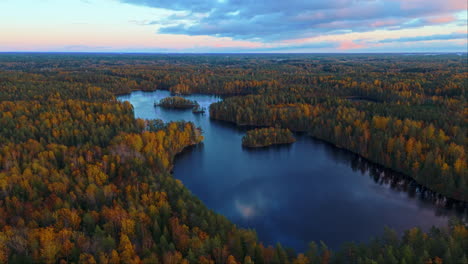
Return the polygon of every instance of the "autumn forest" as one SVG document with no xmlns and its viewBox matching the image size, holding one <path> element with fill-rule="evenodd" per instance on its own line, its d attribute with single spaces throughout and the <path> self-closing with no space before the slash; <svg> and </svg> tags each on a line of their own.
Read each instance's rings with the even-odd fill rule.
<svg viewBox="0 0 468 264">
<path fill-rule="evenodd" d="M 468 85 L 467 55 L 447 54 L 435 56 L 386 54 L 321 55 L 313 54 L 284 55 L 242 54 L 232 55 L 60 54 L 4 53 L 0 57 L 0 263 L 72 263 L 251 264 L 406 263 L 468 263 L 468 227 L 463 219 L 452 219 L 449 225 L 425 231 L 415 227 L 400 234 L 390 229 L 367 243 L 348 243 L 335 250 L 311 236 L 307 252 L 297 252 L 281 244 L 269 245 L 262 243 L 254 230 L 241 228 L 222 215 L 209 209 L 178 180 L 171 175 L 176 155 L 203 141 L 203 130 L 186 121 L 165 123 L 160 120 L 136 119 L 131 103 L 117 101 L 116 96 L 137 91 L 167 90 L 178 97 L 170 97 L 158 103 L 169 108 L 191 108 L 199 104 L 181 97 L 188 94 L 219 95 L 223 100 L 209 106 L 210 119 L 251 128 L 244 137 L 243 145 L 253 147 L 295 142 L 294 133 L 301 133 L 344 149 L 376 164 L 403 174 L 444 200 L 459 204 L 468 211 L 467 124 L 466 89 Z"/>
</svg>

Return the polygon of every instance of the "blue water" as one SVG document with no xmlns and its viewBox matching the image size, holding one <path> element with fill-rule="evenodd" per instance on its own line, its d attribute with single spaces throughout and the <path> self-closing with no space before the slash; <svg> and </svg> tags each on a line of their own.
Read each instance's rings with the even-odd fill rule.
<svg viewBox="0 0 468 264">
<path fill-rule="evenodd" d="M 239 226 L 256 230 L 260 240 L 265 244 L 273 245 L 279 242 L 284 246 L 303 251 L 310 241 L 323 241 L 332 248 L 336 248 L 346 241 L 364 242 L 378 235 L 382 234 L 385 226 L 401 231 L 417 226 L 426 230 L 433 226 L 446 226 L 449 219 L 458 213 L 453 209 L 448 209 L 446 204 L 430 195 L 406 178 L 368 162 L 355 155 L 304 135 L 297 135 L 297 142 L 291 145 L 279 146 L 255 150 L 244 149 L 241 145 L 241 139 L 245 131 L 227 123 L 209 119 L 209 113 L 202 115 L 193 114 L 190 110 L 171 110 L 153 106 L 154 102 L 171 95 L 166 91 L 134 92 L 130 95 L 120 96 L 119 100 L 129 101 L 134 107 L 136 117 L 169 121 L 185 120 L 193 122 L 203 130 L 205 139 L 203 143 L 184 152 L 175 159 L 174 176 L 182 181 L 184 185 L 210 208 L 223 215 Z M 185 98 L 198 101 L 201 106 L 208 108 L 211 103 L 222 100 L 216 96 L 202 95 L 192 95 Z"/>
</svg>

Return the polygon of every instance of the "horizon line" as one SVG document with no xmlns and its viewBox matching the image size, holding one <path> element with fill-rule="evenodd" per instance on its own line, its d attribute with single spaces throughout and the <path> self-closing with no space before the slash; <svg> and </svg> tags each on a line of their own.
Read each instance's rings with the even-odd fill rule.
<svg viewBox="0 0 468 264">
<path fill-rule="evenodd" d="M 221 55 L 225 54 L 240 55 L 264 55 L 291 55 L 298 54 L 296 55 L 309 54 L 339 54 L 344 55 L 351 54 L 438 54 L 468 54 L 468 51 L 420 51 L 410 52 L 412 51 L 404 52 L 337 52 L 141 52 L 135 51 L 131 52 L 121 51 L 108 51 L 104 52 L 92 51 L 0 51 L 0 54 L 68 54 L 109 54 L 124 55 L 128 54 L 130 55 L 134 54 L 151 55 Z"/>
</svg>

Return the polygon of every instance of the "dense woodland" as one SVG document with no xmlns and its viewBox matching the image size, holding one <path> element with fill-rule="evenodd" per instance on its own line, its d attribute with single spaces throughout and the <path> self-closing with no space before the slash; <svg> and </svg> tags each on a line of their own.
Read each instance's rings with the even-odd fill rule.
<svg viewBox="0 0 468 264">
<path fill-rule="evenodd" d="M 178 96 L 170 96 L 172 97 L 167 97 L 160 100 L 156 105 L 162 107 L 168 108 L 183 109 L 193 108 L 198 106 L 199 105 L 196 101 L 192 101 Z"/>
<path fill-rule="evenodd" d="M 132 105 L 116 101 L 115 95 L 140 90 L 166 89 L 176 93 L 207 93 L 228 96 L 225 100 L 212 106 L 210 111 L 213 118 L 230 121 L 242 125 L 276 126 L 309 133 L 411 176 L 420 183 L 450 197 L 468 201 L 466 154 L 466 88 L 468 83 L 466 57 L 454 55 L 432 56 L 370 55 L 122 55 L 97 54 L 0 54 L 0 263 L 154 263 L 173 264 L 192 263 L 223 264 L 392 263 L 467 263 L 468 231 L 466 224 L 454 220 L 447 228 L 434 228 L 426 233 L 415 227 L 402 235 L 386 229 L 384 235 L 362 245 L 350 243 L 335 251 L 320 243 L 311 243 L 307 251 L 299 254 L 280 245 L 270 246 L 259 242 L 254 231 L 237 228 L 224 217 L 209 210 L 178 181 L 170 175 L 174 156 L 185 148 L 203 140 L 200 131 L 190 123 L 180 122 L 165 124 L 160 121 L 134 119 Z"/>
<path fill-rule="evenodd" d="M 296 141 L 294 137 L 292 132 L 288 129 L 274 128 L 261 128 L 259 129 L 255 129 L 247 131 L 246 135 L 242 139 L 242 145 L 246 147 L 256 148 L 257 147 L 264 147 L 272 145 L 292 143 Z"/>
</svg>

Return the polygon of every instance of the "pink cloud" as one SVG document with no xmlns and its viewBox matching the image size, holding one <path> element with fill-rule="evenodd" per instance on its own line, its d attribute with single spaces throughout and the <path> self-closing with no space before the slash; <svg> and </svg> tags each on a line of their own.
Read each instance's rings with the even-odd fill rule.
<svg viewBox="0 0 468 264">
<path fill-rule="evenodd" d="M 428 18 L 426 20 L 427 22 L 435 24 L 449 23 L 455 21 L 456 19 L 453 15 L 449 15 L 447 16 L 443 16 Z"/>
<path fill-rule="evenodd" d="M 468 5 L 466 0 L 443 0 L 445 1 L 437 0 L 394 0 L 400 2 L 400 5 L 403 10 L 418 9 L 430 6 L 435 7 L 439 7 L 441 12 L 442 11 L 449 11 L 466 10 Z"/>
<path fill-rule="evenodd" d="M 387 20 L 384 20 L 376 21 L 370 24 L 371 27 L 379 27 L 394 26 L 399 24 L 400 22 L 401 24 L 401 20 L 391 19 Z"/>
<path fill-rule="evenodd" d="M 288 44 L 300 44 L 309 42 L 314 38 L 300 38 L 298 39 L 290 39 L 282 41 L 281 42 L 281 43 Z"/>
<path fill-rule="evenodd" d="M 362 44 L 355 43 L 354 41 L 348 40 L 346 41 L 342 41 L 339 46 L 338 49 L 343 50 L 358 49 L 366 47 Z"/>
<path fill-rule="evenodd" d="M 459 10 L 466 10 L 468 6 L 468 4 L 466 0 L 447 0 L 443 2 L 451 8 Z"/>
<path fill-rule="evenodd" d="M 468 29 L 464 29 L 466 30 L 461 30 L 455 31 L 455 33 L 468 34 Z"/>
<path fill-rule="evenodd" d="M 260 43 L 256 42 L 243 41 L 227 40 L 223 40 L 225 41 L 220 41 L 216 43 L 212 44 L 213 47 L 218 48 L 260 48 L 264 46 Z"/>
</svg>

